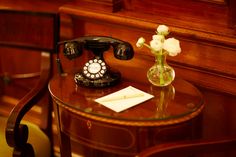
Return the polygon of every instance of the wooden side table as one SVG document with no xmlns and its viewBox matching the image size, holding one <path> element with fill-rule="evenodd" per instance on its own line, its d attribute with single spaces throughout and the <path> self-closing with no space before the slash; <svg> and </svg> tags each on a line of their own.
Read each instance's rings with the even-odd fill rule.
<svg viewBox="0 0 236 157">
<path fill-rule="evenodd" d="M 201 116 L 198 116 L 201 112 L 204 106 L 203 98 L 200 92 L 191 84 L 181 79 L 176 78 L 172 85 L 161 88 L 153 86 L 149 83 L 141 82 L 135 82 L 131 80 L 123 78 L 119 84 L 113 87 L 97 89 L 78 86 L 74 82 L 73 75 L 57 76 L 52 79 L 49 84 L 49 89 L 53 99 L 55 113 L 58 123 L 61 157 L 71 157 L 71 148 L 70 143 L 72 139 L 74 141 L 84 148 L 84 156 L 134 156 L 142 150 L 153 145 L 165 142 L 196 138 L 201 129 L 198 124 Z M 155 96 L 155 97 L 143 103 L 119 113 L 113 111 L 94 101 L 95 99 L 106 95 L 127 87 L 132 86 L 149 93 Z"/>
</svg>

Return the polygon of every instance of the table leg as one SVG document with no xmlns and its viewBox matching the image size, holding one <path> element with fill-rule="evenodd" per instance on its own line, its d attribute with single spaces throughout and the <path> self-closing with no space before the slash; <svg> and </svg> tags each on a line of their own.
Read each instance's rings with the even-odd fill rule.
<svg viewBox="0 0 236 157">
<path fill-rule="evenodd" d="M 64 133 L 61 131 L 60 120 L 59 113 L 59 109 L 58 104 L 54 101 L 53 100 L 54 112 L 57 124 L 58 136 L 59 139 L 57 140 L 59 140 L 60 150 L 61 157 L 71 157 L 71 148 L 70 137 L 69 137 Z"/>
</svg>

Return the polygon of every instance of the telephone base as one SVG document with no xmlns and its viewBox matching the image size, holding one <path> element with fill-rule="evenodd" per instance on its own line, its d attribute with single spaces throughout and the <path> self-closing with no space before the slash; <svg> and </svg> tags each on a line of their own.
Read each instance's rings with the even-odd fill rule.
<svg viewBox="0 0 236 157">
<path fill-rule="evenodd" d="M 89 79 L 84 76 L 82 72 L 80 72 L 76 74 L 75 75 L 74 79 L 76 84 L 81 85 L 87 87 L 99 88 L 113 86 L 120 82 L 121 76 L 120 72 L 107 71 L 102 78 L 91 80 L 93 79 Z"/>
</svg>

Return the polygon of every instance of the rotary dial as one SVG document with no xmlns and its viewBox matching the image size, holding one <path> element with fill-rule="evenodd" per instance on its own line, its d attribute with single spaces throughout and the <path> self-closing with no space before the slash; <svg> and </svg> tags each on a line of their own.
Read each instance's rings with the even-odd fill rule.
<svg viewBox="0 0 236 157">
<path fill-rule="evenodd" d="M 103 77 L 103 76 L 105 73 L 107 69 L 105 62 L 99 59 L 92 59 L 94 60 L 90 60 L 86 63 L 85 64 L 83 68 L 83 72 L 84 76 L 88 78 L 89 79 L 98 79 L 102 77 Z"/>
</svg>

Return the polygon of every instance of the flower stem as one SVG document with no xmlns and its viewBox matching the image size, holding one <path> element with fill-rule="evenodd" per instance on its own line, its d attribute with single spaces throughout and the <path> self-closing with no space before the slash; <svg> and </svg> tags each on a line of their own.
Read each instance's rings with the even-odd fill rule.
<svg viewBox="0 0 236 157">
<path fill-rule="evenodd" d="M 160 65 L 160 74 L 159 72 L 160 78 L 160 85 L 164 85 L 165 83 L 163 75 L 164 69 L 164 58 L 165 60 L 164 56 L 165 57 L 163 53 L 162 54 L 162 49 L 159 54 L 157 55 L 158 63 L 159 67 Z"/>
<path fill-rule="evenodd" d="M 156 55 L 157 53 L 152 47 L 145 43 L 143 45 L 150 49 L 153 54 Z"/>
</svg>

